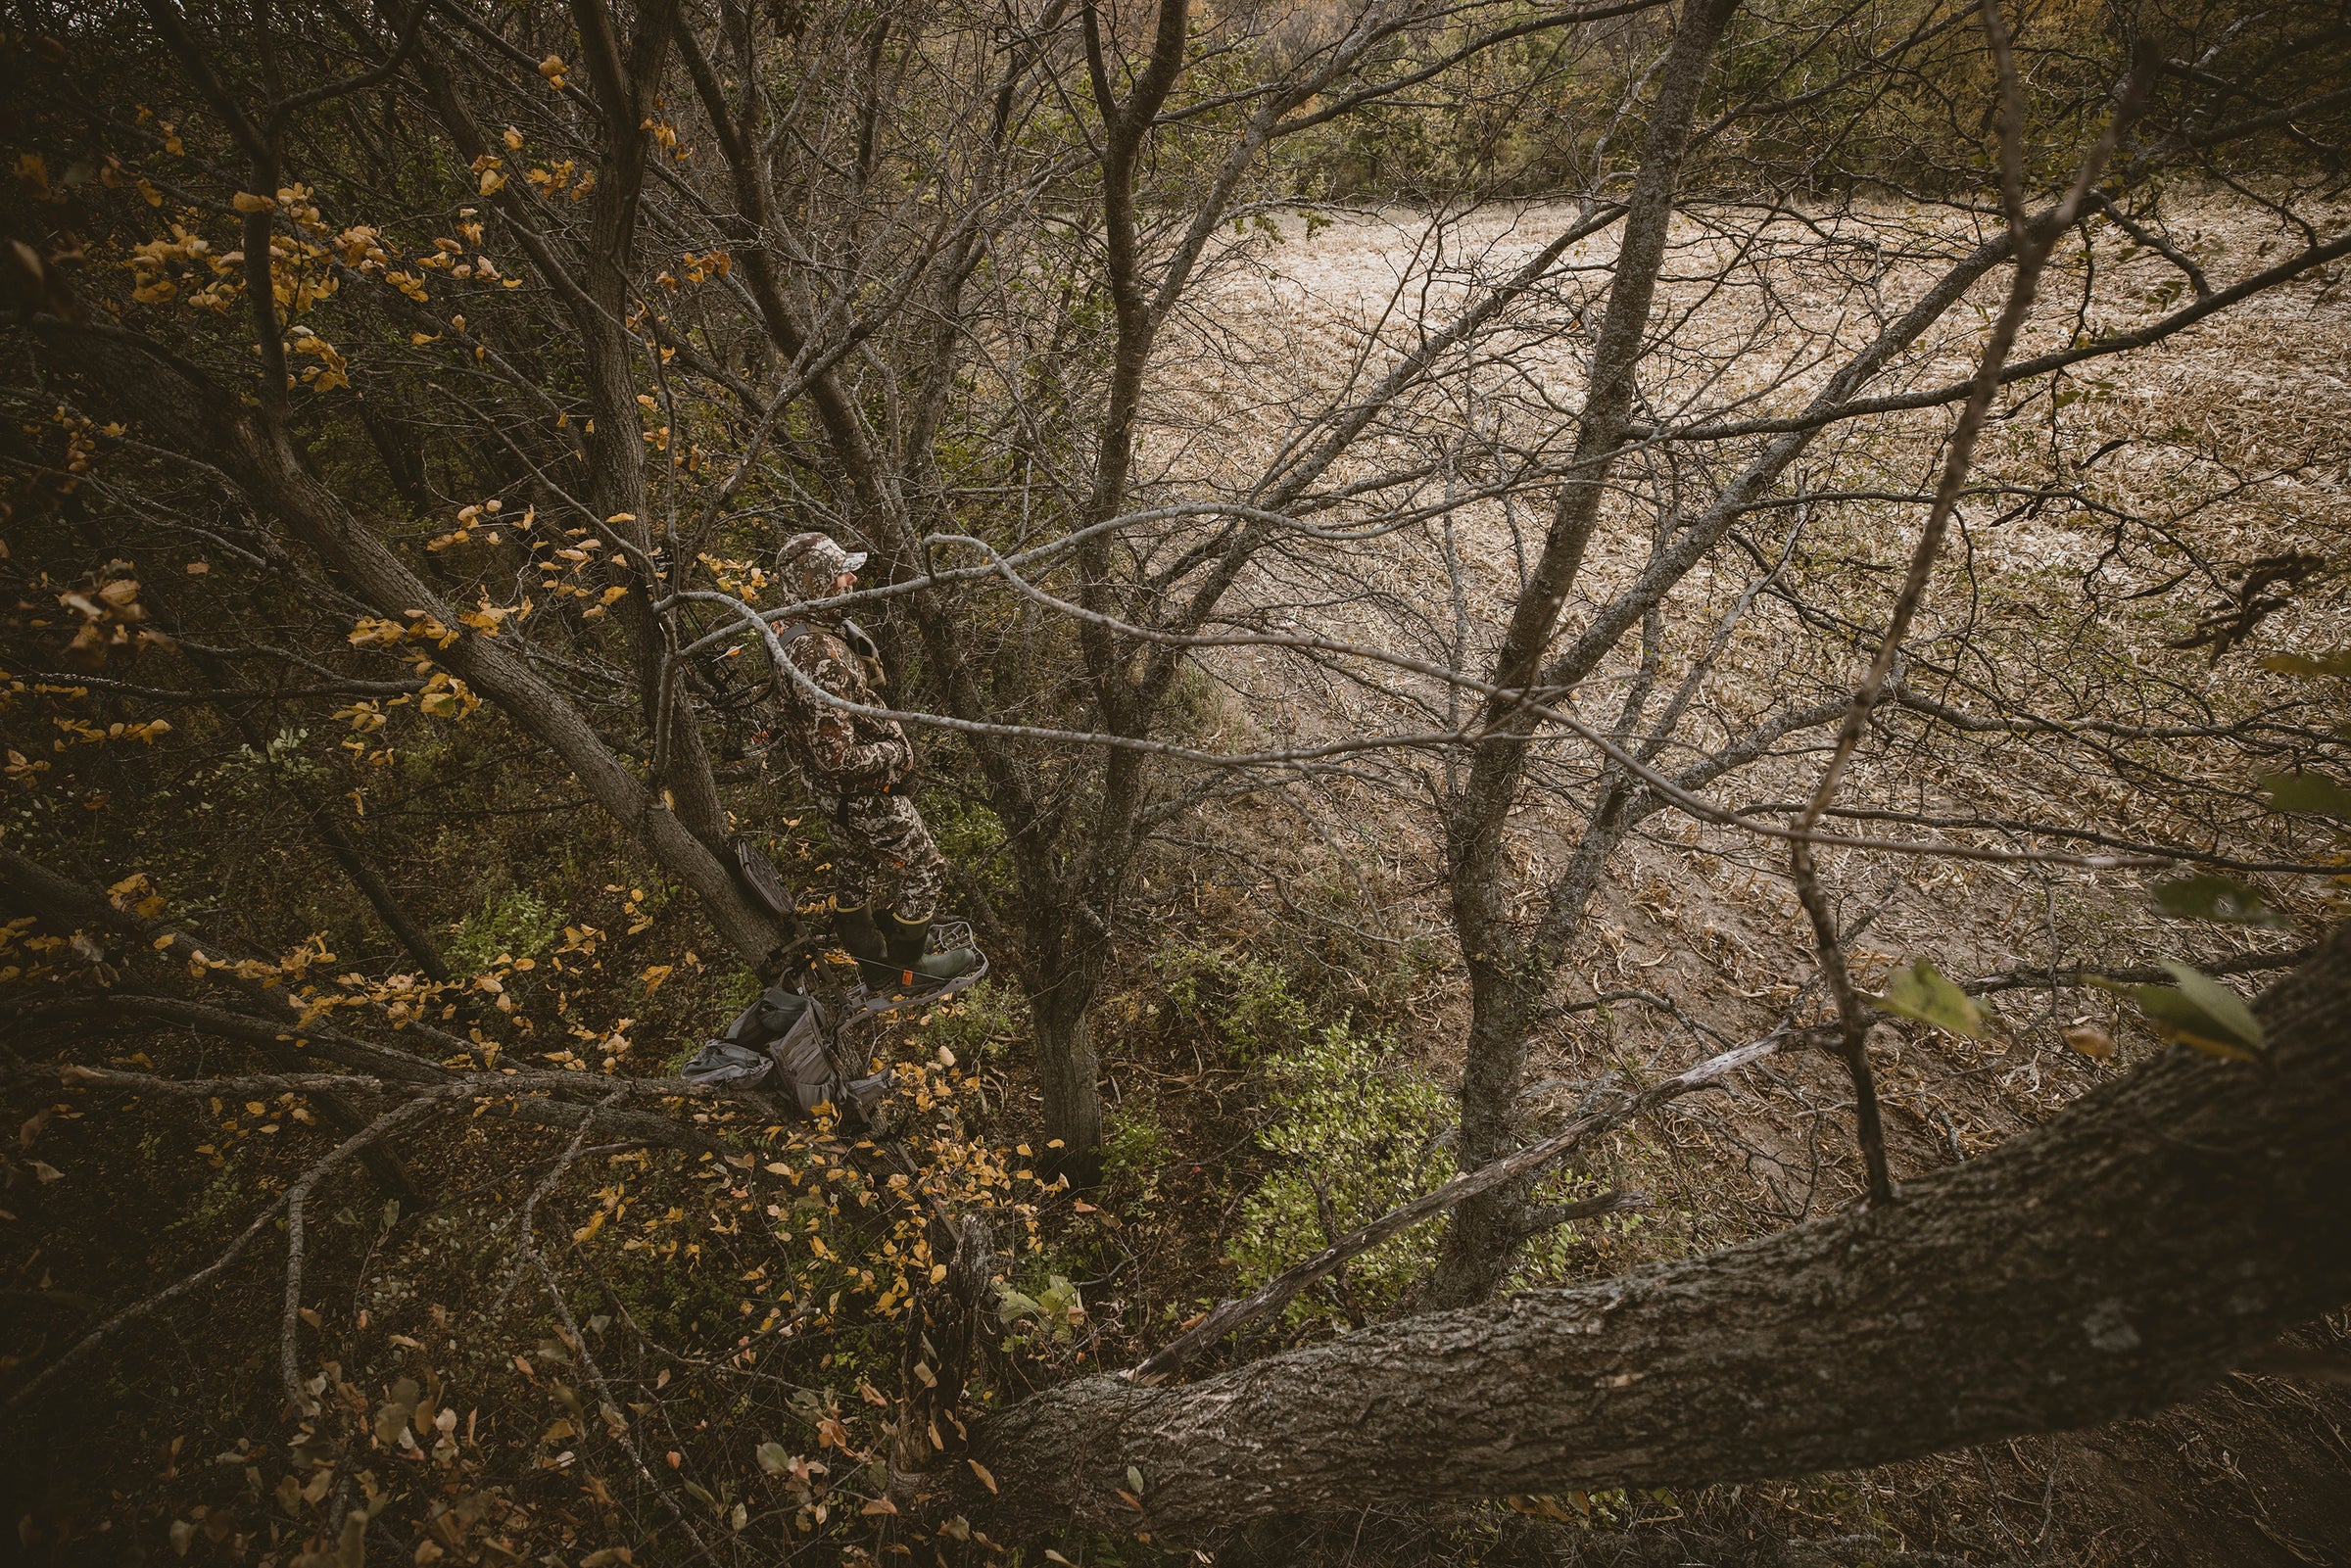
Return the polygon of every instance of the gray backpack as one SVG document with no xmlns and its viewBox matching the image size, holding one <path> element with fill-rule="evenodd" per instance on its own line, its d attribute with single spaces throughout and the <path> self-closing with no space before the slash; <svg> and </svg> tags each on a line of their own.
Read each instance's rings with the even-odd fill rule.
<svg viewBox="0 0 2351 1568">
<path fill-rule="evenodd" d="M 827 1054 L 825 1043 L 829 1020 L 821 1002 L 780 985 L 767 989 L 736 1019 L 719 1038 L 709 1041 L 681 1071 L 690 1081 L 748 1089 L 758 1087 L 776 1077 L 776 1089 L 790 1092 L 803 1113 L 829 1102 L 843 1110 L 866 1111 L 888 1086 L 888 1075 L 845 1083 Z"/>
</svg>

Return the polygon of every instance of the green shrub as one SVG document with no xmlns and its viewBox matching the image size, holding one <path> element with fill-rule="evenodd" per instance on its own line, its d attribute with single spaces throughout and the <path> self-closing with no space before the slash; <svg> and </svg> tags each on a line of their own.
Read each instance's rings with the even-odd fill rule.
<svg viewBox="0 0 2351 1568">
<path fill-rule="evenodd" d="M 1003 825 L 991 810 L 956 791 L 933 789 L 922 792 L 919 803 L 927 827 L 943 856 L 966 873 L 994 900 L 999 902 L 1017 897 L 1018 891 L 1005 846 L 1007 837 Z M 941 758 L 933 758 L 934 769 L 950 765 Z"/>
<path fill-rule="evenodd" d="M 1388 1035 L 1357 1033 L 1345 1017 L 1266 1062 L 1270 1121 L 1258 1141 L 1280 1164 L 1243 1205 L 1236 1239 L 1227 1251 L 1245 1291 L 1255 1288 L 1342 1236 L 1451 1180 L 1458 1168 L 1448 1133 L 1459 1115 L 1455 1097 L 1403 1058 Z M 1367 1317 L 1388 1312 L 1434 1265 L 1446 1222 L 1430 1218 L 1362 1255 L 1347 1265 L 1347 1301 Z M 1580 1239 L 1570 1226 L 1533 1237 L 1522 1253 L 1511 1283 L 1520 1288 L 1576 1277 Z M 1595 1196 L 1606 1184 L 1590 1175 L 1560 1169 L 1539 1180 L 1530 1201 L 1544 1206 Z M 1344 1317 L 1336 1280 L 1304 1294 L 1287 1311 L 1288 1321 L 1303 1325 Z M 1641 1223 L 1638 1213 L 1597 1221 L 1623 1235 Z"/>
<path fill-rule="evenodd" d="M 961 1061 L 975 1063 L 1030 1037 L 1031 1020 L 1026 997 L 1011 983 L 991 978 L 980 981 L 928 1015 L 927 1044 L 949 1047 Z"/>
<path fill-rule="evenodd" d="M 1232 948 L 1180 944 L 1161 951 L 1153 960 L 1164 993 L 1178 1017 L 1209 1031 L 1238 1060 L 1254 1061 L 1296 1048 L 1308 1038 L 1314 1022 L 1309 1007 L 1294 991 L 1289 972 L 1278 964 L 1239 954 Z"/>
<path fill-rule="evenodd" d="M 712 998 L 712 1009 L 724 1015 L 725 1022 L 729 1022 L 762 993 L 763 988 L 758 972 L 746 966 L 735 969 Z"/>
<path fill-rule="evenodd" d="M 1337 1232 L 1352 1230 L 1444 1182 L 1456 1171 L 1453 1156 L 1437 1142 L 1455 1117 L 1453 1097 L 1398 1055 L 1386 1035 L 1358 1035 L 1343 1019 L 1267 1061 L 1269 1122 L 1259 1144 L 1283 1164 L 1243 1205 L 1238 1232 L 1228 1254 L 1250 1290 L 1327 1244 L 1320 1200 L 1327 1197 Z M 1417 1226 L 1355 1259 L 1346 1270 L 1354 1304 L 1367 1314 L 1385 1310 L 1433 1264 L 1440 1226 Z M 1288 1309 L 1291 1321 L 1308 1322 L 1340 1315 L 1331 1292 L 1308 1292 Z"/>
<path fill-rule="evenodd" d="M 1145 1094 L 1126 1098 L 1106 1118 L 1103 1150 L 1105 1178 L 1110 1187 L 1126 1196 L 1140 1197 L 1149 1190 L 1158 1171 L 1174 1158 L 1169 1132 L 1158 1114 L 1156 1100 Z"/>
<path fill-rule="evenodd" d="M 535 958 L 552 948 L 562 935 L 564 916 L 531 893 L 518 887 L 487 899 L 480 911 L 460 924 L 443 951 L 454 973 L 469 975 L 487 970 L 503 953 L 514 958 Z"/>
</svg>

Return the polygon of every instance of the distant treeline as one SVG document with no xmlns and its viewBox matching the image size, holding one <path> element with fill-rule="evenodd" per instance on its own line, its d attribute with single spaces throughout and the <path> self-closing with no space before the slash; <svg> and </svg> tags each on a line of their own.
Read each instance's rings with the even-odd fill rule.
<svg viewBox="0 0 2351 1568">
<path fill-rule="evenodd" d="M 1731 191 L 1846 191 L 1870 188 L 1939 197 L 1986 190 L 1995 183 L 1997 63 L 1979 7 L 1964 0 L 1794 0 L 1782 6 L 1743 6 L 1732 20 L 1692 161 L 1696 183 Z M 1434 24 L 1390 42 L 1395 75 L 1435 70 L 1415 92 L 1345 116 L 1287 149 L 1302 187 L 1323 197 L 1454 201 L 1475 196 L 1529 196 L 1582 187 L 1610 152 L 1634 143 L 1678 6 L 1634 6 L 1601 24 L 1565 29 L 1546 22 L 1605 8 L 1523 6 L 1522 35 L 1443 65 L 1500 29 L 1490 12 L 1470 25 Z M 2253 139 L 2229 137 L 2224 178 L 2339 168 L 2349 102 L 2320 78 L 2344 28 L 2339 10 L 2308 3 L 2267 8 L 2235 0 L 2133 5 L 2126 0 L 2040 0 L 2006 17 L 2028 117 L 2022 138 L 2031 176 L 2058 180 L 2103 124 L 2135 61 L 2148 99 L 2139 130 L 2126 137 L 2121 168 L 2128 179 L 2135 151 L 2172 150 L 2267 115 L 2278 121 Z M 2288 118 L 2278 106 L 2330 100 Z"/>
</svg>

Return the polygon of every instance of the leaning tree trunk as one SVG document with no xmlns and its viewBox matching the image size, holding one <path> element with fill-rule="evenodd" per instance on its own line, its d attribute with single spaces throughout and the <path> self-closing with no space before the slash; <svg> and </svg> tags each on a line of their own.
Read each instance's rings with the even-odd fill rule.
<svg viewBox="0 0 2351 1568">
<path fill-rule="evenodd" d="M 1828 1217 L 1713 1255 L 1642 1269 L 1597 1285 L 1527 1293 L 1478 1307 L 1406 1319 L 1249 1364 L 1196 1385 L 1153 1391 L 1108 1376 L 1064 1385 L 974 1425 L 972 1452 L 1003 1489 L 993 1496 L 966 1476 L 946 1503 L 1001 1538 L 1071 1523 L 1188 1534 L 1288 1511 L 1353 1510 L 1374 1503 L 1793 1477 L 2148 1412 L 2194 1396 L 2280 1330 L 2351 1299 L 2351 1232 L 2340 1212 L 2351 1164 L 2351 926 L 2256 1006 L 2271 1042 L 2266 1065 L 2231 1065 L 2179 1048 L 1990 1154 L 1898 1188 L 1896 1205 Z M 1130 1465 L 1143 1479 L 1140 1512 L 1121 1498 Z"/>
</svg>

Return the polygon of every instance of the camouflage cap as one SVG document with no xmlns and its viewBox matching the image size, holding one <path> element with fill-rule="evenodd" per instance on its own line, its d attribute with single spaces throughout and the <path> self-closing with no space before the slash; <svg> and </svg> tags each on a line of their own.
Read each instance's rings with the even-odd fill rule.
<svg viewBox="0 0 2351 1568">
<path fill-rule="evenodd" d="M 782 546 L 777 559 L 779 569 L 794 586 L 801 601 L 815 600 L 834 596 L 837 592 L 835 585 L 840 574 L 858 572 L 868 558 L 865 551 L 847 551 L 828 535 L 811 530 L 794 536 Z"/>
</svg>

